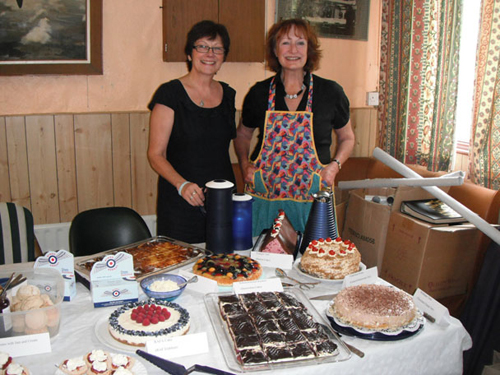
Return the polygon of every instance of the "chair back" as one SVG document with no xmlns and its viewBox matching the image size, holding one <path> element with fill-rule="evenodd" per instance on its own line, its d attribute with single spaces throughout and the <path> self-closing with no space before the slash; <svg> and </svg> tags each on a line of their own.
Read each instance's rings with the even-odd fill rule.
<svg viewBox="0 0 500 375">
<path fill-rule="evenodd" d="M 26 208 L 13 202 L 0 202 L 0 264 L 8 264 L 26 262 L 35 260 L 35 246 L 34 223 L 32 213 Z"/>
<path fill-rule="evenodd" d="M 135 210 L 125 207 L 105 207 L 84 211 L 76 215 L 71 224 L 69 234 L 69 243 L 70 251 L 76 256 L 90 255 L 115 248 L 131 244 L 151 237 L 151 233 L 144 219 Z"/>
</svg>

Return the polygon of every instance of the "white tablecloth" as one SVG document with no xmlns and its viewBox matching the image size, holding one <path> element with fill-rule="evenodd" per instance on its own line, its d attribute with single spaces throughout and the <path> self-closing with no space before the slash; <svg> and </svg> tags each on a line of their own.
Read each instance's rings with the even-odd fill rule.
<svg viewBox="0 0 500 375">
<path fill-rule="evenodd" d="M 316 374 L 343 374 L 368 374 L 399 375 L 422 374 L 431 375 L 462 374 L 462 353 L 472 346 L 471 338 L 458 320 L 452 318 L 450 326 L 442 327 L 426 322 L 424 329 L 415 336 L 402 340 L 389 342 L 371 341 L 344 336 L 344 340 L 365 352 L 365 358 L 360 358 L 353 354 L 347 361 L 316 365 L 312 368 L 301 367 L 273 370 L 271 374 L 295 375 L 312 371 Z M 60 334 L 51 341 L 52 349 L 51 353 L 18 357 L 16 361 L 29 367 L 33 374 L 53 374 L 56 369 L 54 365 L 65 359 L 84 354 L 93 349 L 102 349 L 114 352 L 120 351 L 102 342 L 102 335 L 96 335 L 96 324 L 106 318 L 117 307 L 93 308 L 90 292 L 81 284 L 77 283 L 77 295 L 71 302 L 63 302 Z M 193 356 L 188 355 L 172 360 L 187 367 L 198 364 L 214 367 L 230 372 L 234 372 L 227 367 L 204 304 L 203 295 L 197 292 L 186 290 L 175 302 L 187 309 L 192 317 L 192 332 L 207 332 L 210 351 L 205 354 Z M 309 297 L 335 292 L 341 285 L 330 283 L 326 285 L 319 285 L 310 291 L 304 291 Z M 163 371 L 132 353 L 146 367 L 148 374 L 165 374 Z M 20 272 L 33 264 L 17 264 L 6 266 L 0 266 L 0 270 Z M 328 301 L 314 301 L 314 306 L 324 317 Z M 289 275 L 305 281 L 312 281 L 291 270 Z M 272 269 L 264 269 L 265 277 L 274 277 Z M 141 294 L 141 299 L 146 297 Z"/>
</svg>

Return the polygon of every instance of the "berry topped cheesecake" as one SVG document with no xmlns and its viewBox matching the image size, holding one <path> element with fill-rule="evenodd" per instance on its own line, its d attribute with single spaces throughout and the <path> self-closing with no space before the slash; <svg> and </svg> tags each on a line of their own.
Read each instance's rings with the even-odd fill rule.
<svg viewBox="0 0 500 375">
<path fill-rule="evenodd" d="M 145 346 L 147 341 L 161 337 L 167 337 L 184 335 L 189 330 L 190 324 L 190 315 L 186 310 L 177 304 L 162 300 L 149 300 L 138 302 L 130 303 L 123 306 L 114 311 L 109 318 L 108 328 L 111 335 L 116 340 L 128 345 L 139 346 Z"/>
</svg>

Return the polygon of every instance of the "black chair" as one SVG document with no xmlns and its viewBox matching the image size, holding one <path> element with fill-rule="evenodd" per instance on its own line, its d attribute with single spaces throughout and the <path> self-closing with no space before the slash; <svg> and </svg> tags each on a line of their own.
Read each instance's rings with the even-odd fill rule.
<svg viewBox="0 0 500 375">
<path fill-rule="evenodd" d="M 76 256 L 91 255 L 103 251 L 131 244 L 151 237 L 150 231 L 147 225 L 141 216 L 135 211 L 126 207 L 105 207 L 84 211 L 76 215 L 71 224 L 69 234 L 69 241 L 70 251 Z"/>
<path fill-rule="evenodd" d="M 20 205 L 10 202 L 0 202 L 0 264 L 8 264 L 26 262 L 35 260 L 36 255 L 36 240 L 34 232 L 34 222 L 32 214 L 28 209 Z"/>
</svg>

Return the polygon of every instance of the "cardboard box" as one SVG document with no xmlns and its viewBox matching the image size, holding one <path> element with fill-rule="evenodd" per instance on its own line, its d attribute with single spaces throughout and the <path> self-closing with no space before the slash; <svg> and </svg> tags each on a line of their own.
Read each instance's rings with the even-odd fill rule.
<svg viewBox="0 0 500 375">
<path fill-rule="evenodd" d="M 386 240 L 386 235 L 391 213 L 395 211 L 399 211 L 402 201 L 407 200 L 412 200 L 423 199 L 432 197 L 428 192 L 420 188 L 403 186 L 396 189 L 392 188 L 376 188 L 358 189 L 350 191 L 350 195 L 348 201 L 344 226 L 341 238 L 351 240 L 357 247 L 361 254 L 361 261 L 369 268 L 376 266 L 380 274 L 382 265 Z M 393 199 L 392 205 L 385 203 L 388 197 Z M 373 197 L 378 197 L 384 204 L 373 201 Z"/>
<path fill-rule="evenodd" d="M 334 197 L 335 201 L 334 203 L 336 219 L 337 229 L 340 236 L 343 231 L 344 224 L 346 215 L 347 204 L 349 196 L 349 191 L 339 189 L 335 186 L 334 193 Z"/>
<path fill-rule="evenodd" d="M 398 212 L 391 213 L 380 277 L 411 294 L 418 288 L 424 291 L 435 299 L 462 294 L 467 292 L 474 266 L 481 232 L 474 226 L 470 224 L 460 225 L 432 225 Z"/>
</svg>

